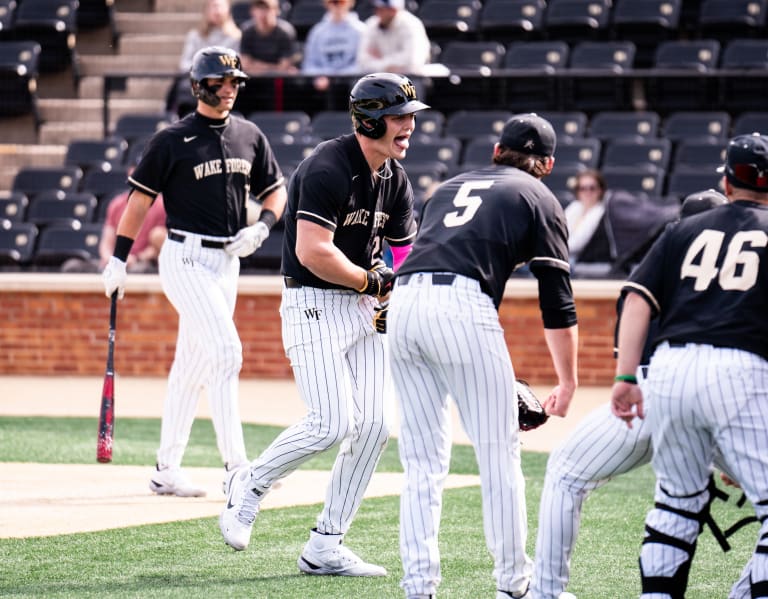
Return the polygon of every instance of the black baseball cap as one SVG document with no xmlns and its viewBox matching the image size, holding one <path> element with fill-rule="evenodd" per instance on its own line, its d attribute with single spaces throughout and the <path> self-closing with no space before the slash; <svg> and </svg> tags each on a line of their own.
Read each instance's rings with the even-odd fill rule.
<svg viewBox="0 0 768 599">
<path fill-rule="evenodd" d="M 768 137 L 757 133 L 746 135 L 740 135 L 730 140 L 727 147 L 725 164 L 718 168 L 718 172 L 724 173 L 728 181 L 736 187 L 749 189 L 755 191 L 768 193 Z"/>
<path fill-rule="evenodd" d="M 680 217 L 683 218 L 706 211 L 719 205 L 729 203 L 725 195 L 713 189 L 707 189 L 690 194 L 684 199 L 680 209 Z"/>
<path fill-rule="evenodd" d="M 504 125 L 500 138 L 499 143 L 508 148 L 522 153 L 543 156 L 554 156 L 556 144 L 556 134 L 551 124 L 545 119 L 534 113 L 513 115 Z"/>
</svg>

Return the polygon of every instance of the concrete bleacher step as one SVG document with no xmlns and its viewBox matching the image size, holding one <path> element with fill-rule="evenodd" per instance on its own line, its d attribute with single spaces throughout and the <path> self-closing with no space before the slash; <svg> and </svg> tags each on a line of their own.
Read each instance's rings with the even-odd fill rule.
<svg viewBox="0 0 768 599">
<path fill-rule="evenodd" d="M 124 54 L 112 55 L 108 54 L 92 55 L 85 55 L 80 58 L 80 68 L 81 76 L 91 76 L 109 74 L 118 74 L 127 73 L 140 75 L 149 73 L 172 74 L 178 72 L 179 54 L 174 54 L 145 56 L 134 54 Z"/>
<path fill-rule="evenodd" d="M 30 143 L 19 144 L 7 143 L 0 143 L 0 190 L 10 190 L 19 168 L 24 166 L 41 167 L 57 167 L 63 165 L 66 152 L 66 146 L 61 145 Z"/>
<path fill-rule="evenodd" d="M 160 55 L 175 55 L 177 58 L 177 62 L 182 53 L 185 40 L 185 34 L 160 34 L 134 33 L 126 32 L 121 37 L 121 44 L 122 54 L 138 55 L 145 56 L 151 56 L 153 61 L 155 56 Z"/>
<path fill-rule="evenodd" d="M 118 31 L 122 34 L 132 33 L 155 34 L 185 34 L 189 30 L 196 27 L 200 24 L 200 7 L 195 3 L 194 10 L 185 12 L 168 12 L 138 13 L 116 12 L 116 23 Z M 129 52 L 132 50 L 121 43 L 120 52 Z"/>
<path fill-rule="evenodd" d="M 59 121 L 70 122 L 76 121 L 83 122 L 102 122 L 102 113 L 103 103 L 101 99 L 46 99 L 39 102 L 40 112 L 44 122 L 55 122 Z M 115 99 L 110 101 L 109 108 L 110 117 L 114 119 L 126 113 L 153 113 L 162 112 L 165 107 L 164 102 L 154 99 Z"/>
<path fill-rule="evenodd" d="M 154 0 L 154 8 L 155 12 L 171 12 L 178 13 L 178 12 L 195 14 L 199 22 L 200 16 L 200 6 L 187 0 Z"/>
<path fill-rule="evenodd" d="M 167 93 L 174 80 L 172 77 L 165 78 L 137 77 L 132 77 L 126 80 L 126 89 L 122 91 L 110 91 L 110 106 L 113 99 L 158 100 L 165 101 Z M 102 99 L 104 78 L 100 76 L 88 76 L 80 80 L 79 97 L 83 99 L 89 98 L 94 99 Z"/>
</svg>

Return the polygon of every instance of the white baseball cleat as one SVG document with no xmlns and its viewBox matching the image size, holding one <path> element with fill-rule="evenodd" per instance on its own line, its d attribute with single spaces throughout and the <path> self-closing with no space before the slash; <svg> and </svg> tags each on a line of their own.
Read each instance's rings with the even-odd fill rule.
<svg viewBox="0 0 768 599">
<path fill-rule="evenodd" d="M 180 468 L 161 467 L 156 464 L 156 470 L 153 474 L 148 486 L 151 491 L 160 495 L 173 495 L 181 497 L 203 497 L 207 494 L 204 489 L 193 484 L 189 480 Z"/>
<path fill-rule="evenodd" d="M 249 487 L 251 481 L 250 468 L 242 468 L 232 472 L 228 485 L 227 502 L 219 517 L 220 529 L 226 543 L 234 549 L 239 551 L 243 550 L 248 546 L 254 521 L 259 511 L 259 506 L 263 493 Z"/>
<path fill-rule="evenodd" d="M 225 466 L 225 476 L 222 482 L 222 491 L 225 496 L 229 494 L 229 490 L 232 479 L 235 474 L 239 472 L 242 468 L 249 469 L 250 467 L 250 463 L 246 462 L 233 467 Z"/>
<path fill-rule="evenodd" d="M 575 595 L 569 592 L 562 592 L 558 597 L 558 599 L 577 599 Z"/>
<path fill-rule="evenodd" d="M 343 536 L 339 534 L 333 535 L 320 534 L 314 528 L 310 533 L 310 539 L 305 546 L 297 562 L 298 567 L 302 572 L 312 575 L 331 575 L 367 577 L 386 576 L 387 572 L 383 567 L 365 562 L 353 552 L 342 544 Z"/>
</svg>

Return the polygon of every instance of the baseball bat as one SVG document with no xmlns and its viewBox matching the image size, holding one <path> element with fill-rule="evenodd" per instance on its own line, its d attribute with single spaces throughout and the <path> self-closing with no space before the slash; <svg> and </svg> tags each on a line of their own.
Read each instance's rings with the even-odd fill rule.
<svg viewBox="0 0 768 599">
<path fill-rule="evenodd" d="M 97 449 L 97 461 L 103 463 L 112 462 L 114 419 L 114 353 L 116 322 L 117 298 L 116 290 L 111 297 L 107 360 L 102 392 L 98 430 Z"/>
</svg>

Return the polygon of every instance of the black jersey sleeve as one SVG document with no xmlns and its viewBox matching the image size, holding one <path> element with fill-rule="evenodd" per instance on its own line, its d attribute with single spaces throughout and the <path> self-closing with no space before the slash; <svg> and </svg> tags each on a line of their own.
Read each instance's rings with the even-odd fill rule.
<svg viewBox="0 0 768 599">
<path fill-rule="evenodd" d="M 398 175 L 399 183 L 396 194 L 396 200 L 391 212 L 388 216 L 387 224 L 384 229 L 384 237 L 391 246 L 404 246 L 412 243 L 415 237 L 417 229 L 413 210 L 414 198 L 412 187 L 402 167 L 398 167 L 395 171 Z"/>
<path fill-rule="evenodd" d="M 532 203 L 534 216 L 535 238 L 533 256 L 529 263 L 531 271 L 535 274 L 538 269 L 545 268 L 553 268 L 570 273 L 567 227 L 563 210 L 557 199 L 542 183 L 531 190 L 537 194 Z"/>
<path fill-rule="evenodd" d="M 134 188 L 154 198 L 164 189 L 168 174 L 172 169 L 172 141 L 170 135 L 163 129 L 155 134 L 147 143 L 141 159 L 128 179 L 129 184 Z"/>
</svg>

